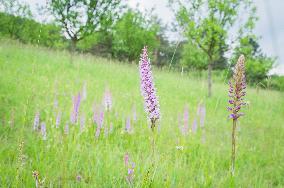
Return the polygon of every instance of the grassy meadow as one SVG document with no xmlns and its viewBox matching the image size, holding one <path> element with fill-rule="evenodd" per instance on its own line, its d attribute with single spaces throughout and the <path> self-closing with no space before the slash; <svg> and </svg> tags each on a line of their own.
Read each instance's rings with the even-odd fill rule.
<svg viewBox="0 0 284 188">
<path fill-rule="evenodd" d="M 44 180 L 43 187 L 284 187 L 284 93 L 267 90 L 258 90 L 248 87 L 246 99 L 250 105 L 242 110 L 245 114 L 238 123 L 237 144 L 236 173 L 232 179 L 229 171 L 231 152 L 231 135 L 232 121 L 227 118 L 229 113 L 226 109 L 228 102 L 228 85 L 220 79 L 216 78 L 213 84 L 213 97 L 207 99 L 207 85 L 206 78 L 196 78 L 190 74 L 182 76 L 178 73 L 163 71 L 154 68 L 153 72 L 162 116 L 156 138 L 155 166 L 152 166 L 151 151 L 151 130 L 144 110 L 143 99 L 140 93 L 139 66 L 126 64 L 85 54 L 74 57 L 74 63 L 70 64 L 70 54 L 65 51 L 57 51 L 39 47 L 26 45 L 10 40 L 1 40 L 0 45 L 0 158 L 0 187 L 35 187 L 35 178 L 31 175 L 34 170 L 39 171 L 39 179 Z M 179 115 L 183 113 L 185 106 L 189 106 L 189 122 L 191 127 L 193 120 L 198 118 L 196 111 L 199 103 L 203 103 L 206 108 L 205 127 L 203 132 L 198 126 L 197 132 L 182 136 L 179 126 Z M 113 102 L 111 111 L 105 112 L 103 126 L 108 127 L 112 124 L 114 129 L 106 134 L 103 128 L 98 138 L 95 137 L 96 125 L 93 121 L 93 106 L 101 104 L 106 87 L 110 90 Z M 72 110 L 72 97 L 82 90 L 85 85 L 86 91 L 86 99 L 81 101 L 79 114 L 86 117 L 84 130 L 80 131 L 80 121 L 74 125 L 69 124 L 69 133 L 65 132 L 66 123 L 70 121 L 70 114 Z M 43 140 L 41 133 L 33 130 L 34 119 L 37 110 L 40 114 L 40 122 L 46 122 L 47 139 Z M 131 182 L 126 180 L 128 170 L 124 163 L 124 157 L 127 152 L 131 162 L 135 163 L 134 176 Z M 131 117 L 132 133 L 125 132 L 126 117 Z M 62 112 L 59 128 L 55 128 L 56 116 L 57 112 Z M 137 115 L 137 121 L 133 119 L 134 110 Z"/>
</svg>

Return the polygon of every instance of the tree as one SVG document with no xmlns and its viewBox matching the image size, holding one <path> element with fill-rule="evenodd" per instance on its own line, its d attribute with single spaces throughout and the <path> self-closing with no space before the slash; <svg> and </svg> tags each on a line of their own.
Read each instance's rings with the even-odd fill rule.
<svg viewBox="0 0 284 188">
<path fill-rule="evenodd" d="M 254 34 L 253 33 L 253 29 L 255 28 L 255 24 L 258 18 L 257 19 L 256 12 L 256 8 L 252 6 L 252 8 L 250 14 L 243 27 L 240 28 L 239 33 L 240 37 L 239 38 L 238 43 L 234 50 L 233 57 L 231 63 L 231 68 L 235 63 L 237 59 L 241 54 L 245 55 L 246 59 L 246 70 L 248 83 L 253 84 L 258 84 L 261 82 L 265 82 L 265 80 L 268 76 L 268 74 L 275 62 L 275 58 L 266 56 L 262 51 L 258 42 L 259 37 L 258 37 Z M 250 5 L 252 4 L 251 0 L 250 2 L 249 0 Z"/>
<path fill-rule="evenodd" d="M 208 96 L 210 97 L 212 94 L 211 88 L 212 86 L 212 80 L 211 78 L 212 70 L 216 64 L 216 63 L 221 62 L 220 59 L 224 58 L 224 53 L 228 51 L 230 43 L 228 31 L 235 26 L 236 21 L 238 17 L 239 10 L 243 4 L 246 9 L 252 8 L 248 5 L 251 5 L 250 0 L 185 0 L 184 3 L 177 1 L 178 8 L 176 12 L 176 18 L 178 22 L 179 26 L 183 27 L 185 37 L 202 51 L 207 58 L 208 80 Z M 234 41 L 235 39 L 231 40 Z"/>
<path fill-rule="evenodd" d="M 102 30 L 113 24 L 115 17 L 117 16 L 121 6 L 120 7 L 121 0 L 49 0 L 49 9 L 61 27 L 63 32 L 71 41 L 71 49 L 73 53 L 76 49 L 77 42 L 81 40 L 95 32 Z"/>
<path fill-rule="evenodd" d="M 5 25 L 5 28 L 4 28 L 11 38 L 19 39 L 19 36 L 25 24 L 24 20 L 26 20 L 23 18 L 31 18 L 32 14 L 31 13 L 30 8 L 27 4 L 21 3 L 17 0 L 0 0 L 0 11 L 5 13 L 6 15 L 7 16 L 1 15 L 3 19 L 0 20 L 1 25 Z"/>
<path fill-rule="evenodd" d="M 234 64 L 234 60 L 241 54 L 245 55 L 246 59 L 246 70 L 247 76 L 246 74 L 247 79 L 250 84 L 257 84 L 263 81 L 267 78 L 269 72 L 273 66 L 275 62 L 275 58 L 269 57 L 264 54 L 260 48 L 260 47 L 257 41 L 257 37 L 254 35 L 248 35 L 241 38 L 240 43 L 239 43 L 234 52 L 234 57 L 232 62 L 231 65 L 232 67 Z"/>
<path fill-rule="evenodd" d="M 207 68 L 207 58 L 208 57 L 204 56 L 204 52 L 191 42 L 187 42 L 184 46 L 182 52 L 182 56 L 181 61 L 180 63 L 183 68 L 190 69 L 203 70 Z"/>
<path fill-rule="evenodd" d="M 148 45 L 149 49 L 153 51 L 153 50 L 159 46 L 158 32 L 160 27 L 152 16 L 147 16 L 136 10 L 136 11 L 129 9 L 119 20 L 114 27 L 113 36 L 113 48 L 114 56 L 122 59 L 126 59 L 130 62 L 136 60 L 139 56 L 141 50 L 143 46 Z"/>
</svg>

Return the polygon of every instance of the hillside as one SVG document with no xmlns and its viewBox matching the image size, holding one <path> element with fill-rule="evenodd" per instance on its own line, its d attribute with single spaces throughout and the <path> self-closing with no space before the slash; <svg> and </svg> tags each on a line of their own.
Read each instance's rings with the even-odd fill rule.
<svg viewBox="0 0 284 188">
<path fill-rule="evenodd" d="M 129 186 L 138 187 L 150 185 L 148 178 L 154 177 L 152 187 L 284 187 L 284 181 L 284 93 L 273 91 L 248 88 L 246 98 L 250 105 L 244 110 L 245 116 L 241 118 L 238 127 L 236 176 L 232 179 L 229 172 L 231 145 L 231 121 L 227 118 L 229 114 L 226 110 L 228 103 L 228 85 L 221 82 L 213 82 L 213 98 L 206 98 L 207 90 L 206 79 L 196 79 L 192 76 L 181 76 L 177 73 L 171 73 L 154 69 L 153 72 L 159 98 L 162 117 L 159 126 L 156 143 L 156 165 L 154 170 L 151 165 L 151 135 L 143 105 L 143 99 L 140 93 L 139 69 L 136 65 L 123 64 L 118 62 L 87 55 L 79 55 L 74 58 L 74 64 L 69 63 L 69 53 L 65 51 L 57 51 L 25 45 L 12 41 L 1 40 L 0 45 L 0 144 L 0 184 L 4 187 L 32 187 L 36 184 L 31 172 L 35 170 L 39 171 L 41 179 L 45 179 L 44 185 L 48 187 L 125 187 Z M 94 103 L 99 107 L 107 87 L 111 93 L 112 99 L 112 110 L 105 113 L 104 126 L 109 127 L 112 123 L 113 131 L 106 134 L 103 130 L 98 138 L 95 137 L 96 127 L 93 121 L 93 113 Z M 191 132 L 187 135 L 182 135 L 179 127 L 180 121 L 178 117 L 183 116 L 185 105 L 189 106 L 189 127 L 198 117 L 196 113 L 199 102 L 206 106 L 205 128 L 201 130 L 199 123 L 196 133 Z M 72 109 L 72 97 L 83 91 L 87 97 L 81 100 L 80 111 L 80 117 L 85 117 L 84 131 L 80 131 L 80 121 L 75 125 L 69 124 L 69 131 L 66 135 L 65 125 L 69 122 Z M 33 131 L 34 119 L 36 112 L 40 112 L 40 122 L 46 122 L 47 139 L 43 140 L 40 132 Z M 124 157 L 126 153 L 135 164 L 133 181 L 131 185 L 126 181 L 127 169 L 124 164 Z M 127 117 L 131 119 L 132 132 L 128 133 L 124 131 Z M 62 115 L 59 128 L 55 128 L 56 116 L 60 111 Z M 137 120 L 132 116 L 136 112 Z M 25 143 L 20 147 L 21 142 Z"/>
</svg>

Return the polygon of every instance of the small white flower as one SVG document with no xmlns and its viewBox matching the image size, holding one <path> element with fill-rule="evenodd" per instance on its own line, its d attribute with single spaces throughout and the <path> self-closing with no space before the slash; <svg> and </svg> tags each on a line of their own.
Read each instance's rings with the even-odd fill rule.
<svg viewBox="0 0 284 188">
<path fill-rule="evenodd" d="M 176 149 L 179 150 L 183 150 L 184 149 L 183 146 L 176 146 Z"/>
</svg>

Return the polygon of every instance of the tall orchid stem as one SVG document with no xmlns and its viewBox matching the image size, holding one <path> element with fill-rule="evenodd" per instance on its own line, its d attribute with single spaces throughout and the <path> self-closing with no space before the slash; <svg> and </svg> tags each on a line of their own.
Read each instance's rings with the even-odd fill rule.
<svg viewBox="0 0 284 188">
<path fill-rule="evenodd" d="M 234 176 L 235 166 L 235 161 L 236 145 L 236 133 L 237 119 L 233 119 L 232 135 L 232 149 L 231 164 L 231 176 Z"/>
<path fill-rule="evenodd" d="M 152 144 L 151 142 L 152 152 L 151 156 L 152 162 L 152 167 L 153 173 L 150 183 L 150 187 L 151 187 L 154 180 L 155 172 L 155 160 L 156 162 L 155 155 L 155 148 L 156 150 L 155 146 L 156 142 L 155 136 L 156 138 L 155 122 L 156 121 L 151 121 L 151 125 L 152 137 Z"/>
<path fill-rule="evenodd" d="M 152 135 L 152 145 L 151 143 L 152 147 L 152 159 L 153 165 L 154 167 L 155 161 L 155 123 L 153 120 L 151 125 Z"/>
</svg>

